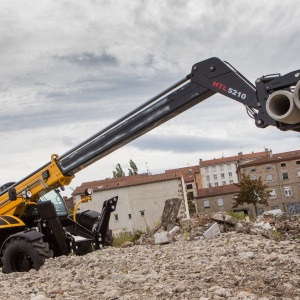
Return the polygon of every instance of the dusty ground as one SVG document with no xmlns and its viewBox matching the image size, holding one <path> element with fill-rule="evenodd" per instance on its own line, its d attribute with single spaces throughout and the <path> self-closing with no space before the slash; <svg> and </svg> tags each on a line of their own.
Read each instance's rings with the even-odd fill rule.
<svg viewBox="0 0 300 300">
<path fill-rule="evenodd" d="M 190 241 L 179 241 L 164 245 L 142 245 L 125 248 L 109 248 L 94 252 L 83 257 L 67 256 L 48 260 L 39 272 L 33 270 L 28 273 L 0 274 L 0 289 L 1 299 L 29 300 L 64 299 L 186 299 L 284 299 L 300 299 L 300 243 L 299 239 L 284 241 L 277 241 L 258 235 L 231 232 L 222 234 L 216 238 Z"/>
</svg>

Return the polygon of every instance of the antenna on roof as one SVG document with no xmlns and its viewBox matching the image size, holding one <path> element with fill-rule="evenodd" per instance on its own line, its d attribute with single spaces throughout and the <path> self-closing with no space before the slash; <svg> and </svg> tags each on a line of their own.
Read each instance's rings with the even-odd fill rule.
<svg viewBox="0 0 300 300">
<path fill-rule="evenodd" d="M 146 161 L 146 171 L 148 175 L 151 175 L 150 171 L 148 167 L 148 163 Z"/>
</svg>

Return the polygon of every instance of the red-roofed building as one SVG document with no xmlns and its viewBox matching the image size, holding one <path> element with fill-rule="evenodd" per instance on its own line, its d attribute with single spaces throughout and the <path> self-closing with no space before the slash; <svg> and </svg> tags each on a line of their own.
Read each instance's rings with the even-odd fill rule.
<svg viewBox="0 0 300 300">
<path fill-rule="evenodd" d="M 141 230 L 145 231 L 148 227 L 152 228 L 160 222 L 166 199 L 178 198 L 183 201 L 182 178 L 181 173 L 174 172 L 152 175 L 145 174 L 115 178 L 89 182 L 85 182 L 74 190 L 73 195 L 74 203 L 79 202 L 82 198 L 87 187 L 93 188 L 94 192 L 92 196 L 93 200 L 87 203 L 80 204 L 80 212 L 88 209 L 101 211 L 104 201 L 113 197 L 118 196 L 119 198 L 116 211 L 112 213 L 109 227 L 115 232 L 120 232 L 126 228 L 126 231 L 133 232 L 137 230 Z M 181 208 L 178 216 L 185 217 L 185 210 L 184 201 Z"/>
<path fill-rule="evenodd" d="M 201 189 L 197 191 L 197 196 L 195 199 L 196 210 L 198 213 L 219 212 L 227 212 L 232 211 L 233 199 L 234 195 L 239 192 L 239 188 L 234 184 L 227 185 L 215 187 L 212 187 Z M 241 211 L 248 215 L 252 217 L 251 211 L 247 205 L 239 207 L 233 211 L 239 212 Z"/>
</svg>

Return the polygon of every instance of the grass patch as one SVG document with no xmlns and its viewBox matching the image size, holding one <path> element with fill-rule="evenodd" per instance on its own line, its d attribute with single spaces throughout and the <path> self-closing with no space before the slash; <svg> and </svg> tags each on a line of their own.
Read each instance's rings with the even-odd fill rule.
<svg viewBox="0 0 300 300">
<path fill-rule="evenodd" d="M 246 214 L 245 216 L 244 212 L 236 212 L 230 211 L 232 212 L 228 212 L 227 214 L 234 218 L 238 220 L 245 220 Z"/>
<path fill-rule="evenodd" d="M 133 235 L 129 233 L 125 230 L 123 230 L 120 234 L 120 235 L 114 237 L 113 240 L 113 247 L 117 247 L 118 248 L 124 243 L 129 241 L 135 243 L 135 241 L 139 239 L 144 233 L 143 231 L 139 230 L 136 231 Z"/>
</svg>

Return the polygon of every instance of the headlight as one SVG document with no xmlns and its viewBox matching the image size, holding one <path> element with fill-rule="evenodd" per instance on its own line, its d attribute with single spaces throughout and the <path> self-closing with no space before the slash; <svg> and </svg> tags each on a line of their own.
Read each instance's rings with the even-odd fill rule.
<svg viewBox="0 0 300 300">
<path fill-rule="evenodd" d="M 93 191 L 93 189 L 92 188 L 89 188 L 85 189 L 85 195 L 88 196 L 92 195 Z"/>
<path fill-rule="evenodd" d="M 23 198 L 28 199 L 30 199 L 32 196 L 32 192 L 30 190 L 26 190 L 22 192 L 22 194 Z"/>
</svg>

